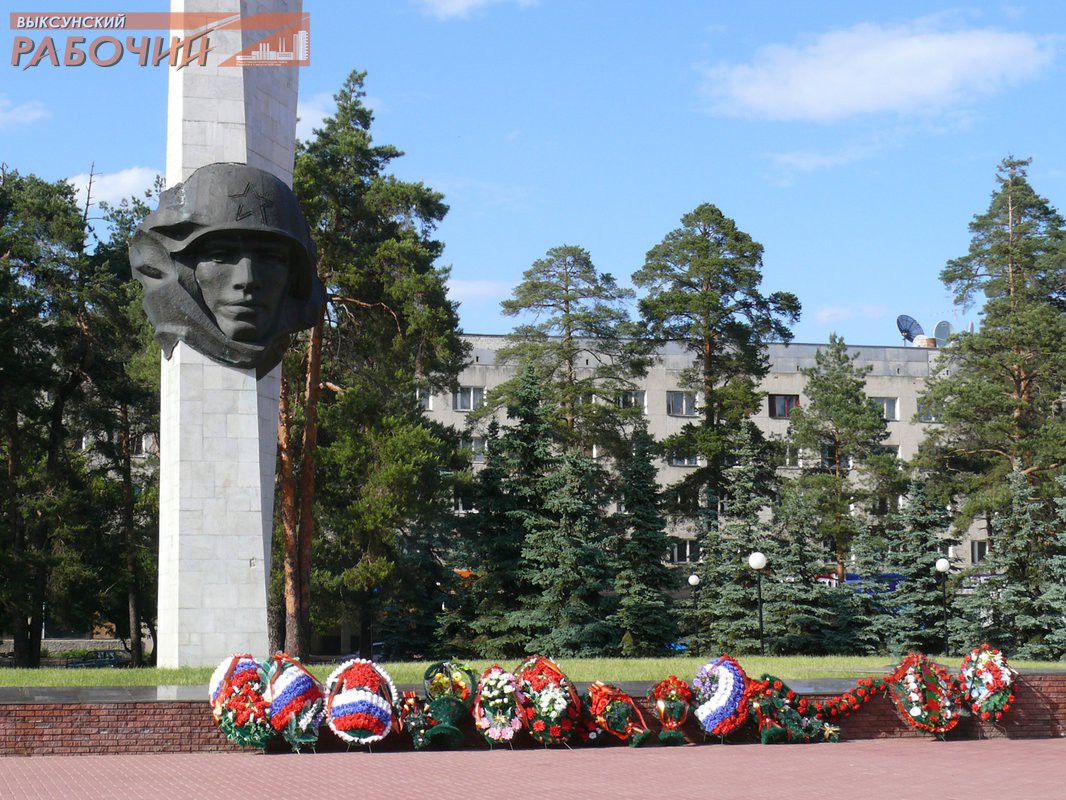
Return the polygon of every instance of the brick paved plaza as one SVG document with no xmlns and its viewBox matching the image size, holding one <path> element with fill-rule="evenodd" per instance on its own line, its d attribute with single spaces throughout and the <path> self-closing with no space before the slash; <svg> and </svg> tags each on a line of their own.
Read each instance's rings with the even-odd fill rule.
<svg viewBox="0 0 1066 800">
<path fill-rule="evenodd" d="M 857 798 L 861 800 L 948 800 L 986 796 L 997 791 L 1014 800 L 1061 800 L 1066 790 L 1066 740 L 939 742 L 927 739 L 843 742 L 835 745 L 789 746 L 730 745 L 632 750 L 622 747 L 568 751 L 365 753 L 278 755 L 208 753 L 163 755 L 0 758 L 0 799 L 57 798 L 177 797 L 183 800 L 231 800 L 235 797 L 338 798 L 463 798 L 579 798 L 583 800 L 639 798 L 808 799 Z"/>
</svg>

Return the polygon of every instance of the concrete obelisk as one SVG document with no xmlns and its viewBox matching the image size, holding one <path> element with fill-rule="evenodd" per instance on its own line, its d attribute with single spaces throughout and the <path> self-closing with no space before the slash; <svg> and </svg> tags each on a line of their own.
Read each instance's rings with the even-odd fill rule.
<svg viewBox="0 0 1066 800">
<path fill-rule="evenodd" d="M 170 357 L 162 360 L 161 402 L 159 586 L 157 662 L 160 667 L 212 666 L 234 652 L 268 655 L 267 586 L 269 578 L 280 366 L 257 380 L 256 371 L 219 364 L 179 341 Z M 294 154 L 298 81 L 298 67 L 224 67 L 219 64 L 258 38 L 254 32 L 230 31 L 212 32 L 207 66 L 193 64 L 170 70 L 168 102 L 167 182 L 170 187 L 188 178 L 195 169 L 216 162 L 241 162 L 268 171 L 291 186 Z M 300 0 L 172 0 L 171 12 L 238 13 L 245 17 L 258 13 L 301 11 Z"/>
</svg>

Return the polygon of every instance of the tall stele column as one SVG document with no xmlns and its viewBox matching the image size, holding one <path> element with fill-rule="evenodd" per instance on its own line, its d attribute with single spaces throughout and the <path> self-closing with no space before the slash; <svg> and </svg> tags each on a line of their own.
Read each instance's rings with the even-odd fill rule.
<svg viewBox="0 0 1066 800">
<path fill-rule="evenodd" d="M 157 664 L 162 667 L 212 666 L 236 651 L 265 656 L 268 650 L 267 606 L 281 356 L 291 332 L 313 324 L 325 299 L 315 272 L 313 245 L 290 188 L 294 161 L 298 67 L 220 67 L 220 63 L 260 37 L 261 32 L 212 31 L 207 64 L 170 68 L 168 101 L 167 186 L 158 209 L 141 225 L 130 248 L 136 276 L 146 287 L 145 307 L 164 351 L 161 369 L 160 514 Z M 172 0 L 172 13 L 230 13 L 248 17 L 257 13 L 301 11 L 299 0 Z"/>
</svg>

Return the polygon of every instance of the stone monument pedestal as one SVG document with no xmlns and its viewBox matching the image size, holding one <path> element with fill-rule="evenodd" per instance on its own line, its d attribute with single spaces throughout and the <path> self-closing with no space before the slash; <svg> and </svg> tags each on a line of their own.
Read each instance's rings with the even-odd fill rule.
<svg viewBox="0 0 1066 800">
<path fill-rule="evenodd" d="M 157 662 L 159 667 L 212 666 L 233 653 L 248 652 L 260 657 L 269 651 L 266 601 L 270 562 L 280 365 L 257 382 L 255 369 L 243 369 L 219 364 L 179 341 L 170 359 L 162 358 L 161 393 L 159 595 Z"/>
</svg>

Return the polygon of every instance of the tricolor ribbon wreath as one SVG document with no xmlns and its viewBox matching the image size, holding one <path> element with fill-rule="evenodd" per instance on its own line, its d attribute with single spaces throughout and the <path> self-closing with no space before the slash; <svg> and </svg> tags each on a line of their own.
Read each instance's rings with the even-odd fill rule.
<svg viewBox="0 0 1066 800">
<path fill-rule="evenodd" d="M 474 727 L 490 745 L 512 741 L 525 730 L 539 745 L 561 745 L 575 738 L 589 742 L 603 733 L 637 746 L 650 734 L 639 705 L 620 688 L 599 681 L 591 685 L 584 705 L 573 684 L 553 660 L 532 655 L 510 673 L 495 663 L 478 678 L 458 661 L 436 662 L 425 673 L 426 702 L 410 691 L 400 697 L 388 672 L 370 660 L 350 659 L 332 671 L 325 689 L 299 661 L 280 652 L 264 663 L 247 654 L 236 654 L 222 661 L 210 677 L 208 694 L 214 717 L 223 733 L 238 745 L 263 749 L 278 732 L 295 749 L 315 745 L 323 719 L 342 742 L 369 746 L 395 730 L 407 730 L 417 748 L 458 746 L 465 740 L 462 725 L 472 712 Z M 663 726 L 659 739 L 668 745 L 686 741 L 681 730 L 691 709 L 705 736 L 727 737 L 753 718 L 763 743 L 837 741 L 840 722 L 879 694 L 888 693 L 903 722 L 917 730 L 943 737 L 970 713 L 998 723 L 1015 702 L 1016 674 L 1000 651 L 986 644 L 966 654 L 957 679 L 920 652 L 909 655 L 885 678 L 860 678 L 848 692 L 820 700 L 799 697 L 780 679 L 768 674 L 752 680 L 733 657 L 724 654 L 700 667 L 690 685 L 673 675 L 655 685 L 646 698 Z"/>
</svg>

